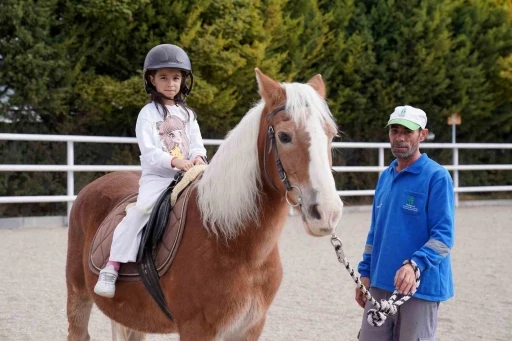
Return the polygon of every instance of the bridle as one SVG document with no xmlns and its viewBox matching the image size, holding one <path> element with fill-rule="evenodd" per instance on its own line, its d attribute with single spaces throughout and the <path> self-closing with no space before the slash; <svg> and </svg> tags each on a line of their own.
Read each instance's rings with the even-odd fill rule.
<svg viewBox="0 0 512 341">
<path fill-rule="evenodd" d="M 269 124 L 267 131 L 267 135 L 265 139 L 264 148 L 265 153 L 267 149 L 267 140 L 270 144 L 268 151 L 269 155 L 274 149 L 275 155 L 275 159 L 277 168 L 281 182 L 284 184 L 286 190 L 285 197 L 286 201 L 290 207 L 300 207 L 302 210 L 302 193 L 299 187 L 290 184 L 290 183 L 280 159 L 276 141 L 274 126 Z M 265 154 L 263 160 L 264 166 L 265 176 L 267 180 L 273 187 L 276 191 L 280 191 L 268 175 L 267 164 Z M 275 109 L 268 115 L 266 119 L 268 124 L 274 116 L 280 112 L 285 110 L 285 105 L 281 105 Z M 289 198 L 289 194 L 293 189 L 297 189 L 299 193 L 296 204 L 292 203 Z"/>
</svg>

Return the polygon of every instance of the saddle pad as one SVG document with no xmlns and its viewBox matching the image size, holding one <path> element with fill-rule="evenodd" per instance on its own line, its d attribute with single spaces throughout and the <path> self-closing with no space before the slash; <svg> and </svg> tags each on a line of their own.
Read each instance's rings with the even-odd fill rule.
<svg viewBox="0 0 512 341">
<path fill-rule="evenodd" d="M 189 197 L 193 186 L 188 186 L 180 196 L 170 212 L 169 223 L 167 228 L 161 240 L 158 244 L 153 254 L 156 268 L 160 277 L 169 269 L 176 253 L 182 237 L 186 215 L 186 209 Z M 99 271 L 105 266 L 109 259 L 113 233 L 116 227 L 126 214 L 126 207 L 137 200 L 137 193 L 128 197 L 116 206 L 103 221 L 93 239 L 89 260 L 89 266 L 91 271 L 99 276 Z M 140 280 L 137 268 L 136 263 L 122 263 L 119 270 L 119 275 L 118 279 L 127 281 Z"/>
<path fill-rule="evenodd" d="M 175 204 L 182 191 L 191 183 L 202 176 L 203 172 L 207 169 L 207 165 L 196 165 L 192 167 L 192 168 L 185 172 L 182 178 L 172 191 L 171 196 L 171 205 L 173 208 Z"/>
</svg>

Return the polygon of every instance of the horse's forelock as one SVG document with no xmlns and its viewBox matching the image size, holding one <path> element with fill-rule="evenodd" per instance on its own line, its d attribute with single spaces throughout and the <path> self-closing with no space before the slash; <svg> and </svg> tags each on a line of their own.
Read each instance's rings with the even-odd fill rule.
<svg viewBox="0 0 512 341">
<path fill-rule="evenodd" d="M 338 131 L 337 126 L 326 102 L 310 85 L 298 83 L 282 83 L 282 84 L 286 91 L 286 111 L 297 124 L 305 122 L 310 114 L 321 121 L 322 125 L 327 125 L 329 133 L 334 132 L 333 136 L 336 135 Z"/>
</svg>

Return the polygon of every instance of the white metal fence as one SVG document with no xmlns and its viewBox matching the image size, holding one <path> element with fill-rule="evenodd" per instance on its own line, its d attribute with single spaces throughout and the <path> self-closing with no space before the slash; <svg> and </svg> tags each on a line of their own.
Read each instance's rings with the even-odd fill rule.
<svg viewBox="0 0 512 341">
<path fill-rule="evenodd" d="M 68 215 L 72 204 L 76 197 L 74 186 L 74 172 L 100 172 L 140 170 L 140 166 L 106 165 L 74 165 L 74 143 L 126 143 L 133 144 L 137 143 L 135 138 L 61 135 L 13 134 L 0 134 L 0 140 L 19 141 L 44 141 L 67 142 L 67 165 L 32 165 L 10 164 L 0 164 L 0 172 L 67 172 L 67 195 L 35 196 L 0 196 L 0 204 L 17 203 L 68 202 Z M 484 170 L 512 170 L 512 164 L 459 165 L 459 149 L 483 149 L 508 150 L 512 149 L 512 144 L 482 143 L 423 143 L 420 149 L 451 149 L 453 153 L 452 164 L 443 166 L 452 172 L 456 197 L 456 205 L 458 205 L 458 193 L 512 191 L 512 185 L 464 187 L 459 187 L 459 171 Z M 389 143 L 367 143 L 337 142 L 333 144 L 333 148 L 355 148 L 378 149 L 378 166 L 334 166 L 333 169 L 338 172 L 381 172 L 387 167 L 384 163 L 384 150 L 389 148 Z M 365 196 L 374 194 L 374 189 L 366 190 L 339 190 L 338 194 L 345 197 L 350 196 Z M 214 145 L 220 145 L 223 140 L 204 139 L 205 146 Z"/>
</svg>

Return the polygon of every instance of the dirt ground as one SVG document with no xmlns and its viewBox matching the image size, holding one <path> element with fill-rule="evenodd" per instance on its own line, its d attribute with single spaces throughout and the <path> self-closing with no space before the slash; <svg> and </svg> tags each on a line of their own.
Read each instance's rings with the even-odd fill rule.
<svg viewBox="0 0 512 341">
<path fill-rule="evenodd" d="M 452 252 L 456 296 L 447 302 L 441 304 L 437 340 L 448 341 L 487 340 L 512 340 L 512 267 L 509 263 L 512 240 L 512 207 L 472 207 L 458 208 L 456 212 L 456 244 Z M 328 238 L 312 238 L 305 233 L 295 219 L 290 218 L 279 243 L 284 270 L 284 279 L 276 298 L 267 316 L 267 321 L 261 340 L 334 340 L 341 341 L 355 340 L 361 322 L 362 312 L 353 299 L 355 286 L 347 272 L 338 261 Z M 65 259 L 67 243 L 67 228 L 41 227 L 34 228 L 0 229 L 0 258 L 3 264 L 3 269 L 0 275 L 0 341 L 42 341 L 65 340 L 67 335 L 65 269 Z M 337 232 L 342 239 L 347 257 L 355 267 L 361 256 L 370 220 L 370 211 L 351 211 L 347 210 Z M 95 307 L 88 327 L 93 340 L 110 340 L 110 321 Z M 166 340 L 178 340 L 178 336 L 164 335 L 151 335 L 148 339 L 153 341 Z"/>
</svg>

